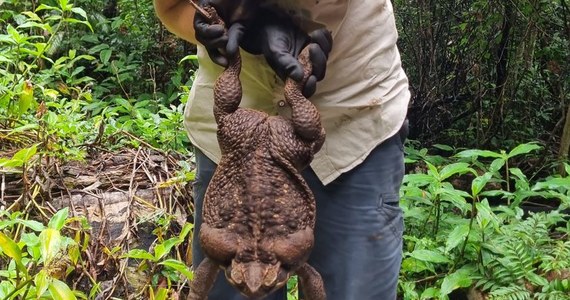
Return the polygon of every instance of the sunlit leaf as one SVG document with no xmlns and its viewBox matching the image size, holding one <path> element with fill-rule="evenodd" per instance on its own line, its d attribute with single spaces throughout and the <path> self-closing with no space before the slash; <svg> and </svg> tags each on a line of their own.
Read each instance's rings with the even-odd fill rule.
<svg viewBox="0 0 570 300">
<path fill-rule="evenodd" d="M 25 80 L 22 84 L 22 90 L 19 95 L 18 105 L 19 107 L 19 113 L 20 115 L 25 113 L 31 108 L 35 105 L 37 104 L 34 98 L 34 94 L 33 87 L 32 83 L 28 80 Z"/>
<path fill-rule="evenodd" d="M 178 62 L 181 63 L 185 61 L 189 60 L 193 62 L 197 62 L 198 60 L 198 56 L 194 54 L 190 55 L 188 55 L 183 58 Z"/>
<path fill-rule="evenodd" d="M 178 260 L 171 259 L 167 259 L 159 263 L 160 265 L 164 265 L 173 269 L 179 272 L 185 276 L 190 280 L 194 279 L 193 278 L 193 273 L 187 265 L 182 262 Z"/>
<path fill-rule="evenodd" d="M 47 227 L 57 230 L 61 230 L 63 227 L 68 216 L 69 210 L 68 206 L 55 213 L 50 220 Z"/>
<path fill-rule="evenodd" d="M 18 161 L 24 163 L 26 163 L 36 154 L 37 150 L 37 145 L 33 145 L 32 147 L 22 149 L 17 152 L 12 158 L 12 160 Z"/>
<path fill-rule="evenodd" d="M 70 288 L 63 282 L 59 280 L 54 278 L 50 284 L 49 285 L 49 291 L 54 300 L 74 300 L 77 298 L 76 297 Z"/>
<path fill-rule="evenodd" d="M 34 281 L 36 288 L 36 295 L 38 299 L 47 291 L 50 284 L 52 280 L 48 275 L 46 270 L 44 269 L 43 269 L 34 276 Z"/>
<path fill-rule="evenodd" d="M 39 237 L 40 239 L 40 251 L 43 261 L 46 263 L 50 262 L 56 255 L 59 252 L 61 243 L 62 241 L 61 236 L 59 231 L 52 228 L 48 228 L 41 232 Z"/>
<path fill-rule="evenodd" d="M 168 290 L 162 287 L 160 287 L 154 296 L 154 299 L 157 300 L 163 300 L 167 299 L 168 295 Z"/>
<path fill-rule="evenodd" d="M 3 253 L 12 258 L 17 262 L 21 262 L 22 256 L 21 250 L 13 240 L 2 232 L 0 232 L 0 249 L 2 249 Z"/>
<path fill-rule="evenodd" d="M 154 256 L 152 255 L 148 252 L 144 250 L 140 249 L 132 249 L 126 254 L 121 257 L 124 257 L 136 259 L 144 259 L 152 261 L 154 261 Z"/>
</svg>

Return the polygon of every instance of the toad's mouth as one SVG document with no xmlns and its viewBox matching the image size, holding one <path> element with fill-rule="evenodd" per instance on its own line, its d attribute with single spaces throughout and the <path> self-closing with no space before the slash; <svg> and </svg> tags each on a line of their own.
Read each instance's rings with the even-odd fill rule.
<svg viewBox="0 0 570 300">
<path fill-rule="evenodd" d="M 257 261 L 245 262 L 237 262 L 233 259 L 231 266 L 225 270 L 225 274 L 229 282 L 239 290 L 243 294 L 252 299 L 261 299 L 278 289 L 285 286 L 290 275 L 290 271 L 283 268 L 279 262 L 272 264 Z"/>
</svg>

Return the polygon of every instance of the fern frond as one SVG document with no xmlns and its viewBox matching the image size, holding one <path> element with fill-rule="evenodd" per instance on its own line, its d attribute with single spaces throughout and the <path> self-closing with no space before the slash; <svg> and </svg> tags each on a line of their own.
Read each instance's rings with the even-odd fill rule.
<svg viewBox="0 0 570 300">
<path fill-rule="evenodd" d="M 512 286 L 501 287 L 493 291 L 489 295 L 489 300 L 531 300 L 531 295 L 529 291 L 523 287 L 519 286 L 511 285 Z"/>
</svg>

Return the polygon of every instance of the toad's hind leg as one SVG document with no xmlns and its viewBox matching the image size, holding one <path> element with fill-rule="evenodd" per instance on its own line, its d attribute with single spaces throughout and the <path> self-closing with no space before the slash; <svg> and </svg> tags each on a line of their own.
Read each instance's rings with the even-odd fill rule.
<svg viewBox="0 0 570 300">
<path fill-rule="evenodd" d="M 208 293 L 213 285 L 219 271 L 219 266 L 214 262 L 208 258 L 205 258 L 194 272 L 194 278 L 190 284 L 190 291 L 187 300 L 203 300 L 207 299 Z"/>
<path fill-rule="evenodd" d="M 325 132 L 322 126 L 319 113 L 314 105 L 307 99 L 303 95 L 301 91 L 305 82 L 306 82 L 312 71 L 312 66 L 309 57 L 309 45 L 303 49 L 299 56 L 299 62 L 303 65 L 304 73 L 304 79 L 300 82 L 296 82 L 290 78 L 287 79 L 285 85 L 285 97 L 292 110 L 291 120 L 295 131 L 299 136 L 306 140 L 314 143 L 314 152 L 318 151 L 322 145 L 325 136 Z"/>
<path fill-rule="evenodd" d="M 318 272 L 311 266 L 307 263 L 304 263 L 296 272 L 299 278 L 301 288 L 303 293 L 306 300 L 326 300 L 326 295 L 322 278 Z"/>
<path fill-rule="evenodd" d="M 229 65 L 217 79 L 214 86 L 214 115 L 217 123 L 220 124 L 224 117 L 236 111 L 238 108 L 242 98 L 242 88 L 239 76 L 241 69 L 241 58 L 239 52 L 234 57 L 229 59 Z"/>
</svg>

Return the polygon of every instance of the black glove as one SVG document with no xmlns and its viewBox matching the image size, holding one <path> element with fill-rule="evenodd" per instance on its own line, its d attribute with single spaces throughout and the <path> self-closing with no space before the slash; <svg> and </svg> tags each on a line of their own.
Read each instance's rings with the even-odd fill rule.
<svg viewBox="0 0 570 300">
<path fill-rule="evenodd" d="M 316 83 L 324 78 L 326 70 L 328 55 L 332 48 L 332 35 L 327 29 L 320 29 L 307 34 L 293 22 L 288 15 L 271 9 L 263 8 L 258 11 L 255 17 L 248 26 L 237 24 L 231 28 L 229 34 L 231 38 L 227 45 L 227 53 L 231 54 L 238 50 L 236 42 L 242 40 L 240 44 L 243 49 L 253 54 L 263 54 L 269 64 L 279 77 L 284 80 L 288 77 L 300 82 L 303 78 L 303 69 L 297 58 L 302 49 L 309 44 L 310 50 L 310 57 L 313 67 L 312 73 L 308 79 L 302 91 L 305 97 L 310 97 L 316 90 Z"/>
<path fill-rule="evenodd" d="M 206 49 L 212 61 L 222 66 L 227 66 L 228 62 L 226 54 L 226 48 L 229 38 L 228 32 L 225 27 L 219 24 L 212 24 L 212 20 L 209 20 L 197 11 L 194 17 L 194 26 L 196 38 Z M 201 7 L 209 6 L 213 7 L 224 22 L 229 27 L 237 23 L 239 27 L 243 27 L 251 21 L 258 6 L 258 0 L 203 0 L 199 1 Z M 234 35 L 234 39 L 240 37 Z"/>
</svg>

